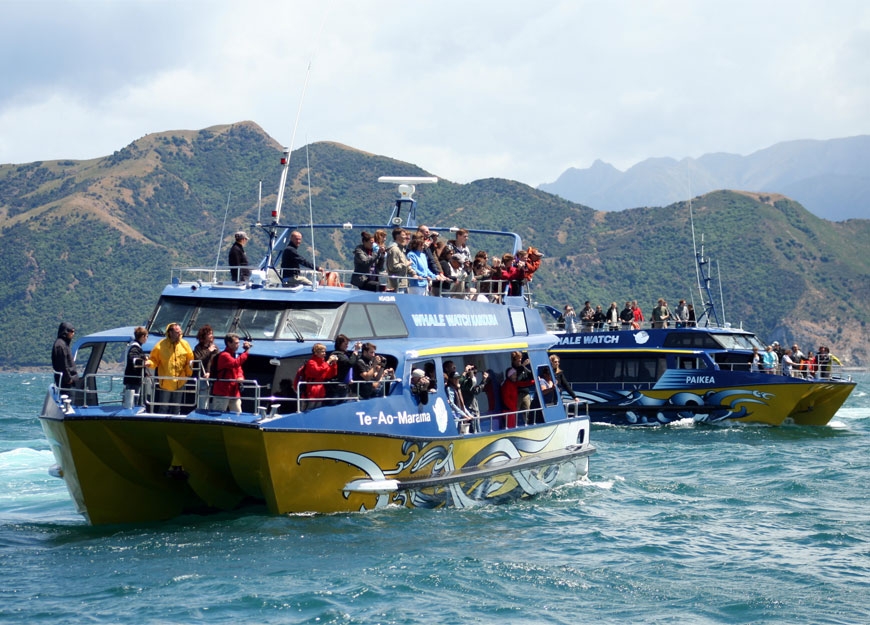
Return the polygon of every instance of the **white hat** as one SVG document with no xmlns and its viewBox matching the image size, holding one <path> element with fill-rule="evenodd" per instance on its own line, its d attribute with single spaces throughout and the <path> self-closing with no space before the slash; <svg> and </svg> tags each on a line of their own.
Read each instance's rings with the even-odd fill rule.
<svg viewBox="0 0 870 625">
<path fill-rule="evenodd" d="M 423 370 L 419 369 L 415 369 L 413 370 L 412 371 L 411 376 L 414 377 L 420 378 L 425 377 L 425 373 Z"/>
<path fill-rule="evenodd" d="M 238 241 L 245 239 L 249 239 L 248 235 L 243 231 L 239 231 L 235 233 L 235 240 Z"/>
</svg>

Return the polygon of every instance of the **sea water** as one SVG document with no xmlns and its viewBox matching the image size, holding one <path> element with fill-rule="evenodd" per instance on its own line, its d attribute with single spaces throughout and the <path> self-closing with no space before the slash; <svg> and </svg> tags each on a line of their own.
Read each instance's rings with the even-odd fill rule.
<svg viewBox="0 0 870 625">
<path fill-rule="evenodd" d="M 783 623 L 870 623 L 870 452 L 870 375 L 858 372 L 859 385 L 829 427 L 715 427 L 686 424 L 648 429 L 592 426 L 598 453 L 591 458 L 589 478 L 530 501 L 464 510 L 383 510 L 358 514 L 279 516 L 256 513 L 182 517 L 165 523 L 93 528 L 77 515 L 63 482 L 47 475 L 53 460 L 37 418 L 50 377 L 39 374 L 0 374 L 0 623 L 54 624 L 105 623 L 398 623 Z"/>
</svg>

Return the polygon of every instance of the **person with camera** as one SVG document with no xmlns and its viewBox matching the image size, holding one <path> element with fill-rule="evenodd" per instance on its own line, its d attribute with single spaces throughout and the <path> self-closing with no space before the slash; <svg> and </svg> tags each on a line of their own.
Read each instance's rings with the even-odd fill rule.
<svg viewBox="0 0 870 625">
<path fill-rule="evenodd" d="M 327 358 L 327 347 L 321 343 L 316 343 L 312 348 L 312 355 L 303 367 L 302 378 L 305 382 L 300 388 L 300 398 L 314 401 L 305 407 L 314 408 L 322 405 L 322 399 L 326 397 L 327 391 L 324 383 L 334 379 L 338 372 L 338 356 L 333 353 Z"/>
<path fill-rule="evenodd" d="M 352 378 L 352 370 L 359 357 L 359 353 L 363 343 L 358 341 L 354 345 L 353 351 L 348 350 L 350 340 L 345 334 L 339 334 L 335 340 L 334 350 L 331 356 L 335 356 L 337 365 L 337 372 L 326 390 L 327 397 L 334 398 L 347 398 L 349 391 L 349 385 Z M 341 402 L 333 402 L 334 405 Z"/>
<path fill-rule="evenodd" d="M 424 405 L 428 403 L 429 390 L 430 386 L 430 379 L 428 378 L 423 370 L 416 368 L 412 370 L 410 380 L 410 388 L 412 397 L 416 400 L 418 404 Z"/>
<path fill-rule="evenodd" d="M 140 404 L 143 399 L 141 396 L 141 390 L 144 378 L 151 377 L 150 369 L 154 365 L 143 352 L 142 347 L 147 340 L 148 336 L 148 332 L 145 327 L 139 326 L 134 329 L 134 338 L 128 345 L 124 377 L 124 384 L 125 390 L 133 390 L 139 397 Z"/>
<path fill-rule="evenodd" d="M 535 377 L 530 367 L 530 361 L 527 353 L 514 350 L 511 354 L 511 368 L 515 370 L 516 376 L 517 409 L 526 426 L 534 422 L 534 417 L 530 410 L 531 408 L 533 388 L 535 384 Z M 506 372 L 506 379 L 509 377 Z"/>
<path fill-rule="evenodd" d="M 252 343 L 246 341 L 242 344 L 239 335 L 234 333 L 230 333 L 225 336 L 225 349 L 217 356 L 217 379 L 213 381 L 213 397 L 211 403 L 211 408 L 216 411 L 242 413 L 241 399 L 241 382 L 244 381 L 243 365 L 247 358 Z M 240 345 L 243 349 L 243 353 L 237 357 L 236 354 Z"/>
<path fill-rule="evenodd" d="M 459 381 L 460 388 L 463 401 L 466 408 L 474 417 L 480 417 L 480 412 L 479 405 L 476 396 L 484 390 L 488 382 L 489 374 L 485 370 L 482 374 L 482 380 L 479 384 L 477 381 L 477 368 L 474 364 L 468 363 L 465 367 Z"/>
<path fill-rule="evenodd" d="M 372 343 L 363 343 L 362 351 L 353 368 L 354 373 L 353 377 L 357 384 L 359 397 L 364 400 L 379 394 L 384 380 L 392 379 L 394 372 L 392 368 L 387 367 L 386 359 L 376 354 L 376 346 Z"/>
</svg>

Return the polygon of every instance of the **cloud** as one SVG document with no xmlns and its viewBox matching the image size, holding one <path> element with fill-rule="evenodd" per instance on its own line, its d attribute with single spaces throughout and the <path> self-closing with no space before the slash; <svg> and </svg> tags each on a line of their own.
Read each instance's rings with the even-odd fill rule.
<svg viewBox="0 0 870 625">
<path fill-rule="evenodd" d="M 332 140 L 413 163 L 455 181 L 504 176 L 532 184 L 553 180 L 568 166 L 586 167 L 598 157 L 623 169 L 649 156 L 686 157 L 720 150 L 745 154 L 788 139 L 845 137 L 870 132 L 866 114 L 870 84 L 870 10 L 863 2 L 845 0 L 825 6 L 815 2 L 711 2 L 618 0 L 609 3 L 545 0 L 540 2 L 443 0 L 304 3 L 294 1 L 212 2 L 39 0 L 6 3 L 0 30 L 0 163 L 107 155 L 147 133 L 253 119 L 281 143 L 289 146 L 304 88 L 305 94 L 294 148 L 308 141 Z"/>
</svg>

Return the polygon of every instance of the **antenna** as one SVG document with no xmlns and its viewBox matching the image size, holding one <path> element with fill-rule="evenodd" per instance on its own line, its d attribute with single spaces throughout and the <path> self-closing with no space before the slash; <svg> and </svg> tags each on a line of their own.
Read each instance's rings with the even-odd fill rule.
<svg viewBox="0 0 870 625">
<path fill-rule="evenodd" d="M 298 126 L 301 115 L 303 103 L 310 77 L 313 60 L 316 51 L 316 47 L 310 57 L 305 76 L 302 93 L 300 99 L 298 108 L 291 135 L 291 139 L 290 146 L 284 149 L 284 159 L 281 160 L 284 166 L 281 177 L 278 195 L 275 209 L 272 214 L 273 220 L 273 225 L 279 223 L 285 188 L 290 158 L 290 154 L 295 143 L 295 139 Z M 331 5 L 331 1 L 327 6 L 327 10 L 325 14 L 315 41 L 321 41 L 321 34 L 325 26 Z"/>
<path fill-rule="evenodd" d="M 402 226 L 402 219 L 401 214 L 403 206 L 408 208 L 407 216 L 406 227 L 411 228 L 417 228 L 416 217 L 416 200 L 413 199 L 413 194 L 416 190 L 415 184 L 421 184 L 438 183 L 438 177 L 412 177 L 390 176 L 382 176 L 378 178 L 378 182 L 396 184 L 398 185 L 399 198 L 397 199 L 389 221 L 388 226 L 394 227 L 398 227 Z"/>
<path fill-rule="evenodd" d="M 260 228 L 261 224 L 261 219 L 262 197 L 262 179 L 259 180 L 258 199 L 258 213 L 257 220 L 255 225 Z"/>
<path fill-rule="evenodd" d="M 214 272 L 214 278 L 216 281 L 216 278 L 219 262 L 221 250 L 229 208 L 230 206 L 230 197 L 231 193 L 228 192 L 227 202 L 221 232 L 219 237 L 217 253 Z"/>
<path fill-rule="evenodd" d="M 309 218 L 310 231 L 312 255 L 312 264 L 316 271 L 317 266 L 316 259 L 316 249 L 314 235 L 314 224 L 312 202 L 309 155 L 307 138 L 305 147 L 306 155 L 306 166 L 308 190 Z M 316 290 L 318 281 L 315 279 L 312 284 L 312 288 Z"/>
</svg>

